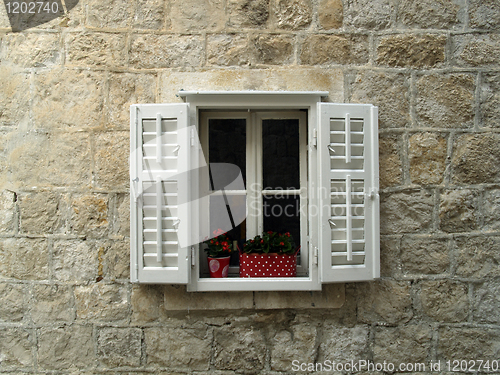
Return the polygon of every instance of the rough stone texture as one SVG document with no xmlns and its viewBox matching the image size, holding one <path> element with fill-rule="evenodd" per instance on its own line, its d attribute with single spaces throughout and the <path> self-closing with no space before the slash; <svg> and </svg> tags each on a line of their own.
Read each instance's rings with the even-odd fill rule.
<svg viewBox="0 0 500 375">
<path fill-rule="evenodd" d="M 134 28 L 152 30 L 161 30 L 170 25 L 170 18 L 166 19 L 166 7 L 165 0 L 138 0 L 136 9 L 135 10 L 134 24 Z"/>
<path fill-rule="evenodd" d="M 130 195 L 123 194 L 118 196 L 117 201 L 117 209 L 115 213 L 114 222 L 114 227 L 116 234 L 126 237 L 130 237 Z"/>
<path fill-rule="evenodd" d="M 312 0 L 276 0 L 275 11 L 275 17 L 278 28 L 295 30 L 308 27 L 312 20 Z"/>
<path fill-rule="evenodd" d="M 97 356 L 99 361 L 104 365 L 111 368 L 127 366 L 136 367 L 140 366 L 141 352 L 141 345 L 142 331 L 139 329 L 129 328 L 131 329 L 117 328 L 103 328 L 98 332 L 97 343 Z"/>
<path fill-rule="evenodd" d="M 407 275 L 434 274 L 441 274 L 447 272 L 449 267 L 450 261 L 448 239 L 444 238 L 435 238 L 427 236 L 423 237 L 404 236 L 401 242 L 401 260 L 403 273 Z"/>
<path fill-rule="evenodd" d="M 88 241 L 74 240 L 60 240 L 53 243 L 53 260 L 54 277 L 58 280 L 68 282 L 87 282 L 96 279 L 97 269 L 97 263 L 98 257 L 96 249 Z"/>
<path fill-rule="evenodd" d="M 108 202 L 107 195 L 95 194 L 97 195 L 78 195 L 73 197 L 71 201 L 70 215 L 69 224 L 70 230 L 76 234 L 92 238 L 101 237 L 107 233 L 109 225 L 108 214 Z"/>
<path fill-rule="evenodd" d="M 16 322 L 22 320 L 25 314 L 26 302 L 24 286 L 20 284 L 12 284 L 0 283 L 0 322 Z"/>
<path fill-rule="evenodd" d="M 422 185 L 440 184 L 443 180 L 446 165 L 447 143 L 446 139 L 439 134 L 433 133 L 416 133 L 409 137 L 409 152 L 410 174 L 411 182 Z"/>
<path fill-rule="evenodd" d="M 102 259 L 102 273 L 101 277 L 105 277 L 112 280 L 123 279 L 128 279 L 130 275 L 130 240 L 120 241 L 112 242 L 105 246 L 99 247 L 99 253 Z"/>
<path fill-rule="evenodd" d="M 229 296 L 223 292 L 212 292 L 199 295 L 187 292 L 185 286 L 172 285 L 164 287 L 164 308 L 167 310 L 189 310 L 219 310 L 221 305 L 226 309 L 235 310 L 248 309 L 253 307 L 253 296 L 252 292 L 243 292 L 233 293 Z"/>
<path fill-rule="evenodd" d="M 27 330 L 20 328 L 6 328 L 2 327 L 0 330 L 0 363 L 1 369 L 32 368 L 34 364 L 32 353 L 33 335 Z"/>
<path fill-rule="evenodd" d="M 68 34 L 65 39 L 66 55 L 66 65 L 83 67 L 90 66 L 111 66 L 109 67 L 123 66 L 126 56 L 126 40 L 125 35 L 104 33 L 90 33 L 85 32 L 76 34 Z"/>
<path fill-rule="evenodd" d="M 454 144 L 454 151 L 451 161 L 452 177 L 452 181 L 457 184 L 468 184 L 491 183 L 500 182 L 500 165 L 498 161 L 500 158 L 500 149 L 498 145 L 500 141 L 500 134 L 483 133 L 481 134 L 465 134 L 458 137 Z"/>
<path fill-rule="evenodd" d="M 485 127 L 500 128 L 500 74 L 484 74 L 482 77 L 482 84 L 480 87 L 480 104 L 481 118 Z"/>
<path fill-rule="evenodd" d="M 466 321 L 469 309 L 468 290 L 467 284 L 448 280 L 429 280 L 420 283 L 420 291 L 419 296 L 422 307 L 422 311 L 428 316 L 439 322 L 459 322 Z"/>
<path fill-rule="evenodd" d="M 21 232 L 28 234 L 33 234 L 54 233 L 61 232 L 64 228 L 64 214 L 61 209 L 60 200 L 60 196 L 52 192 L 44 191 L 46 192 L 37 192 L 20 194 L 19 199 L 19 205 L 20 227 Z"/>
<path fill-rule="evenodd" d="M 208 63 L 212 65 L 229 66 L 235 65 L 239 66 L 248 65 L 252 62 L 252 53 L 249 38 L 245 35 L 234 34 L 232 35 L 216 35 L 208 37 L 207 44 L 207 57 Z"/>
<path fill-rule="evenodd" d="M 344 24 L 349 27 L 376 30 L 380 30 L 388 28 L 392 25 L 391 19 L 391 15 L 394 11 L 394 4 L 388 0 L 379 0 L 375 1 L 363 0 L 353 0 L 345 3 L 347 5 L 344 9 Z"/>
<path fill-rule="evenodd" d="M 30 78 L 29 74 L 19 72 L 18 69 L 10 66 L 0 66 L 0 86 L 3 88 L 0 91 L 0 121 L 3 126 L 10 125 L 26 127 L 29 120 L 29 112 L 25 110 L 29 107 L 30 94 Z"/>
<path fill-rule="evenodd" d="M 99 0 L 88 0 L 87 5 L 87 22 L 89 26 L 100 28 L 125 28 L 130 25 L 132 19 L 134 3 L 126 0 L 110 0 L 106 2 L 103 2 Z"/>
<path fill-rule="evenodd" d="M 54 322 L 70 322 L 74 320 L 75 316 L 75 312 L 73 307 L 74 301 L 73 294 L 70 288 L 62 285 L 47 285 L 41 284 L 33 286 L 32 298 L 30 312 L 31 318 L 35 324 L 40 324 Z"/>
<path fill-rule="evenodd" d="M 440 75 L 432 74 L 419 77 L 416 83 L 417 91 L 417 97 L 416 108 L 418 125 L 422 127 L 445 128 L 468 128 L 472 126 L 474 117 L 474 99 L 475 81 L 473 75 L 463 74 Z"/>
<path fill-rule="evenodd" d="M 453 52 L 453 58 L 456 65 L 470 67 L 498 67 L 500 63 L 496 57 L 500 54 L 500 36 L 496 34 L 468 34 L 466 35 L 457 35 L 452 38 Z"/>
<path fill-rule="evenodd" d="M 48 67 L 60 64 L 62 59 L 59 43 L 60 35 L 55 33 L 42 33 L 44 34 L 35 33 L 23 34 L 18 33 L 14 34 L 10 34 L 2 39 L 0 51 L 0 56 L 2 56 L 2 63 L 9 62 L 13 65 L 23 67 Z"/>
<path fill-rule="evenodd" d="M 321 362 L 328 361 L 343 362 L 356 361 L 360 358 L 363 358 L 367 350 L 369 331 L 367 326 L 359 325 L 351 328 L 334 326 L 328 324 L 323 328 L 322 333 L 323 339 L 319 347 L 319 353 L 318 360 Z"/>
<path fill-rule="evenodd" d="M 500 331 L 496 329 L 468 328 L 454 327 L 444 327 L 439 329 L 439 338 L 437 351 L 438 359 L 442 361 L 451 360 L 476 360 L 480 358 L 484 361 L 489 361 L 496 360 L 500 354 Z"/>
<path fill-rule="evenodd" d="M 0 192 L 0 233 L 5 234 L 13 234 L 15 229 L 15 212 L 16 206 L 15 201 L 17 200 L 17 196 L 12 191 L 4 190 Z"/>
<path fill-rule="evenodd" d="M 380 207 L 381 227 L 381 234 L 409 233 L 424 232 L 430 227 L 432 221 L 433 201 L 433 196 L 428 192 L 424 190 L 416 191 L 411 190 L 407 191 L 389 194 L 381 196 L 381 209 Z"/>
<path fill-rule="evenodd" d="M 402 173 L 401 150 L 401 142 L 397 135 L 381 135 L 379 138 L 379 164 L 380 188 L 382 189 L 391 186 L 397 186 L 402 184 Z"/>
<path fill-rule="evenodd" d="M 496 30 L 500 29 L 500 4 L 495 0 L 471 0 L 469 7 L 469 26 L 473 28 Z"/>
<path fill-rule="evenodd" d="M 345 300 L 345 291 L 342 284 L 330 284 L 324 286 L 321 291 L 311 292 L 255 292 L 254 294 L 253 307 L 257 309 L 273 309 L 294 308 L 305 309 L 309 308 L 328 309 L 338 308 L 342 306 Z"/>
<path fill-rule="evenodd" d="M 129 167 L 128 162 L 130 150 L 129 147 L 130 140 L 128 132 L 109 132 L 97 135 L 95 141 L 95 153 L 94 157 L 95 165 L 95 182 L 97 186 L 101 188 L 116 189 L 123 188 L 129 185 Z"/>
<path fill-rule="evenodd" d="M 163 290 L 164 286 L 160 285 L 135 285 L 132 287 L 131 298 L 132 322 L 135 324 L 147 323 L 157 321 L 164 313 L 164 294 Z"/>
<path fill-rule="evenodd" d="M 346 64 L 366 64 L 368 61 L 368 39 L 366 35 L 346 34 L 340 34 L 338 35 L 313 35 L 309 37 L 303 42 L 300 57 L 301 64 L 306 65 Z"/>
<path fill-rule="evenodd" d="M 475 322 L 482 323 L 498 324 L 500 319 L 497 313 L 500 308 L 500 285 L 498 281 L 489 281 L 474 287 L 473 314 L 473 318 Z"/>
<path fill-rule="evenodd" d="M 456 28 L 462 24 L 464 16 L 465 1 L 443 0 L 436 1 L 434 0 L 426 0 L 422 1 L 416 0 L 403 0 L 398 5 L 398 15 L 397 13 L 398 23 L 413 28 L 448 29 Z"/>
<path fill-rule="evenodd" d="M 327 30 L 341 28 L 343 23 L 343 5 L 341 0 L 320 0 L 319 5 L 319 9 L 318 13 L 319 23 L 321 27 Z"/>
<path fill-rule="evenodd" d="M 89 369 L 94 363 L 94 355 L 92 327 L 88 326 L 68 326 L 59 328 L 41 328 L 38 333 L 38 365 L 43 369 L 49 370 L 82 369 Z"/>
<path fill-rule="evenodd" d="M 116 284 L 110 285 L 100 283 L 89 286 L 84 286 L 76 287 L 74 291 L 75 295 L 77 312 L 77 320 L 82 321 L 119 321 L 127 318 L 129 314 L 129 310 L 127 294 L 127 287 Z"/>
<path fill-rule="evenodd" d="M 478 228 L 478 222 L 479 218 L 478 209 L 479 204 L 477 194 L 477 193 L 467 189 L 465 190 L 445 190 L 440 196 L 440 209 L 439 213 L 440 223 L 440 229 L 446 232 L 452 233 L 457 232 L 471 231 Z"/>
<path fill-rule="evenodd" d="M 197 33 L 201 31 L 220 31 L 224 26 L 224 15 L 223 0 L 186 0 L 184 1 L 172 1 L 170 7 L 170 11 L 171 27 L 173 31 L 182 33 L 189 32 L 193 32 Z"/>
<path fill-rule="evenodd" d="M 495 189 L 484 192 L 484 197 L 483 211 L 484 215 L 484 229 L 488 230 L 497 231 L 500 229 L 500 190 Z"/>
<path fill-rule="evenodd" d="M 269 0 L 229 0 L 227 6 L 229 15 L 228 26 L 238 29 L 243 28 L 261 28 L 266 26 L 269 18 Z"/>
<path fill-rule="evenodd" d="M 388 238 L 382 235 L 380 243 L 380 269 L 381 277 L 393 277 L 401 273 L 401 266 L 399 261 L 400 255 L 400 238 Z"/>
<path fill-rule="evenodd" d="M 379 124 L 379 128 L 403 128 L 408 126 L 410 122 L 410 108 L 409 93 L 410 85 L 408 77 L 403 74 L 398 74 L 382 72 L 364 71 L 349 77 L 351 95 L 350 102 L 357 103 L 371 103 L 379 107 L 379 114 L 378 118 Z M 398 101 L 393 99 L 398 97 Z"/>
<path fill-rule="evenodd" d="M 47 241 L 44 239 L 14 238 L 0 238 L 0 277 L 5 278 L 10 278 L 22 280 L 46 280 L 49 276 L 49 257 Z"/>
<path fill-rule="evenodd" d="M 316 344 L 317 334 L 316 327 L 306 324 L 293 325 L 288 329 L 279 330 L 271 336 L 271 369 L 277 371 L 290 371 L 292 361 L 297 360 L 301 363 L 308 363 L 313 362 L 316 356 Z"/>
<path fill-rule="evenodd" d="M 277 35 L 265 35 L 260 35 L 255 37 L 252 42 L 255 49 L 255 59 L 257 64 L 282 65 L 286 65 L 293 62 L 294 54 L 294 37 Z"/>
<path fill-rule="evenodd" d="M 500 237 L 496 236 L 489 237 L 478 237 L 459 237 L 456 241 L 456 259 L 457 264 L 456 268 L 456 272 L 458 276 L 474 279 L 480 279 L 484 277 L 493 276 L 495 277 L 500 276 Z"/>
<path fill-rule="evenodd" d="M 196 371 L 206 371 L 209 367 L 209 361 L 211 342 L 212 338 L 206 328 L 194 326 L 195 327 L 171 328 L 164 327 L 144 328 L 144 341 L 146 348 L 146 357 L 148 365 L 153 366 L 167 367 L 170 369 L 185 368 Z"/>
</svg>

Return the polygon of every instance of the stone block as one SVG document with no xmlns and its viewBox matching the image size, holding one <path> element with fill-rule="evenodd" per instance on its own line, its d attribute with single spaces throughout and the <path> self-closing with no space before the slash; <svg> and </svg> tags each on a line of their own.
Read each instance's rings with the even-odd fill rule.
<svg viewBox="0 0 500 375">
<path fill-rule="evenodd" d="M 97 134 L 95 138 L 95 153 L 94 157 L 95 163 L 95 183 L 97 187 L 102 188 L 116 190 L 124 190 L 129 188 L 129 172 L 130 136 L 128 132 L 107 132 L 105 133 Z"/>
<path fill-rule="evenodd" d="M 301 363 L 307 363 L 314 362 L 316 355 L 317 328 L 312 325 L 306 324 L 298 324 L 286 329 L 279 330 L 272 335 L 271 340 L 270 358 L 271 362 L 271 369 L 275 371 L 290 371 L 292 363 L 295 359 Z"/>
<path fill-rule="evenodd" d="M 236 29 L 247 28 L 266 28 L 269 17 L 269 0 L 229 0 L 227 5 L 229 17 L 228 26 Z"/>
<path fill-rule="evenodd" d="M 328 361 L 339 363 L 344 363 L 352 361 L 357 361 L 362 358 L 365 358 L 368 346 L 369 328 L 363 325 L 357 325 L 351 328 L 336 325 L 326 324 L 322 329 L 322 338 L 319 347 L 318 363 Z"/>
<path fill-rule="evenodd" d="M 95 359 L 92 330 L 92 326 L 64 326 L 66 327 L 54 328 L 49 327 L 39 329 L 38 336 L 38 366 L 46 370 L 65 370 L 69 369 L 79 371 L 86 369 L 90 369 L 94 364 Z"/>
<path fill-rule="evenodd" d="M 496 231 L 500 230 L 500 189 L 494 189 L 493 190 L 489 190 L 484 193 L 483 216 L 484 220 L 484 224 L 483 228 L 487 230 L 491 230 Z"/>
<path fill-rule="evenodd" d="M 24 316 L 27 303 L 25 295 L 26 295 L 23 284 L 0 283 L 0 322 L 17 322 L 22 320 Z"/>
<path fill-rule="evenodd" d="M 341 0 L 320 0 L 319 5 L 318 15 L 319 23 L 322 28 L 326 30 L 334 29 L 338 29 L 342 27 L 343 21 L 343 5 Z"/>
<path fill-rule="evenodd" d="M 32 347 L 34 343 L 34 339 L 33 334 L 29 331 L 22 328 L 10 328 L 2 327 L 0 330 L 0 364 L 2 370 L 17 369 L 32 369 L 34 365 L 34 361 L 32 351 Z"/>
<path fill-rule="evenodd" d="M 381 189 L 392 186 L 400 186 L 402 183 L 402 163 L 401 159 L 402 149 L 402 143 L 398 135 L 390 134 L 384 134 L 379 136 L 379 145 L 380 187 Z"/>
<path fill-rule="evenodd" d="M 164 302 L 164 285 L 155 285 L 137 284 L 132 286 L 131 298 L 132 320 L 133 324 L 143 324 L 157 321 L 165 315 Z"/>
<path fill-rule="evenodd" d="M 204 42 L 202 38 L 198 36 L 183 35 L 181 36 L 163 35 L 137 34 L 132 37 L 130 49 L 129 62 L 132 66 L 138 69 L 155 69 L 181 67 L 199 67 L 203 62 Z"/>
<path fill-rule="evenodd" d="M 438 34 L 427 34 L 423 35 L 407 34 L 396 34 L 381 37 L 378 41 L 376 49 L 376 62 L 380 65 L 392 67 L 419 68 L 437 68 L 442 66 L 445 60 L 446 36 Z"/>
<path fill-rule="evenodd" d="M 401 242 L 401 260 L 403 273 L 408 276 L 427 274 L 442 274 L 448 272 L 450 261 L 449 239 L 445 238 L 438 238 L 427 236 L 424 237 L 404 236 Z"/>
<path fill-rule="evenodd" d="M 411 182 L 417 184 L 423 185 L 442 184 L 446 166 L 447 146 L 447 142 L 446 138 L 436 133 L 416 133 L 410 136 L 408 153 L 410 166 L 410 174 Z"/>
<path fill-rule="evenodd" d="M 171 27 L 174 32 L 183 33 L 189 33 L 193 32 L 197 33 L 204 31 L 216 32 L 222 30 L 225 24 L 225 14 L 223 0 L 184 0 L 182 1 L 171 1 L 170 8 Z"/>
<path fill-rule="evenodd" d="M 500 54 L 500 35 L 494 34 L 468 34 L 464 35 L 457 35 L 452 38 L 452 53 L 454 64 L 463 67 L 498 67 L 500 63 L 496 57 Z"/>
<path fill-rule="evenodd" d="M 500 321 L 500 284 L 497 280 L 493 280 L 474 286 L 473 309 L 473 318 L 475 322 L 481 323 L 498 324 Z"/>
<path fill-rule="evenodd" d="M 69 322 L 74 321 L 75 315 L 73 294 L 71 288 L 63 285 L 53 284 L 55 285 L 37 284 L 39 285 L 33 285 L 32 298 L 30 305 L 30 312 L 31 318 L 35 324 L 40 324 L 56 322 Z"/>
<path fill-rule="evenodd" d="M 257 64 L 282 65 L 288 65 L 293 63 L 294 55 L 294 39 L 292 36 L 282 35 L 271 35 L 268 34 L 256 36 L 252 41 L 255 52 L 255 59 Z"/>
<path fill-rule="evenodd" d="M 416 82 L 417 93 L 416 106 L 417 122 L 419 127 L 446 128 L 468 128 L 473 127 L 475 99 L 474 101 L 475 83 L 475 77 L 469 74 L 433 74 L 420 76 Z"/>
<path fill-rule="evenodd" d="M 305 292 L 296 291 L 292 292 L 280 291 L 282 292 L 254 292 L 254 305 L 255 309 L 282 309 L 286 308 L 295 309 L 332 309 L 342 307 L 345 300 L 345 289 L 343 284 L 324 284 L 321 291 Z"/>
<path fill-rule="evenodd" d="M 19 71 L 11 66 L 0 66 L 0 86 L 3 88 L 0 91 L 0 121 L 4 126 L 9 125 L 19 126 L 21 128 L 26 128 L 30 120 L 29 116 L 30 96 L 30 75 Z"/>
<path fill-rule="evenodd" d="M 398 5 L 397 18 L 399 23 L 410 28 L 439 29 L 454 29 L 463 25 L 465 17 L 465 1 L 461 0 L 443 0 L 439 1 L 425 0 L 421 1 L 415 0 L 403 0 Z"/>
<path fill-rule="evenodd" d="M 75 288 L 75 295 L 77 314 L 77 319 L 81 321 L 121 321 L 126 319 L 129 315 L 128 291 L 126 285 L 112 284 L 105 284 L 100 283 L 87 286 L 80 286 Z"/>
<path fill-rule="evenodd" d="M 318 65 L 339 64 L 344 65 L 351 64 L 355 64 L 359 65 L 368 63 L 369 56 L 368 47 L 368 36 L 359 34 L 340 34 L 338 35 L 312 35 L 307 37 L 302 44 L 302 50 L 300 54 L 300 60 L 302 65 Z"/>
<path fill-rule="evenodd" d="M 400 254 L 400 238 L 396 238 L 388 237 L 383 236 L 380 241 L 380 269 L 381 277 L 394 277 L 401 273 Z"/>
<path fill-rule="evenodd" d="M 275 11 L 275 21 L 278 28 L 283 29 L 297 30 L 305 28 L 309 26 L 312 20 L 312 13 L 313 9 L 311 0 L 276 0 Z"/>
<path fill-rule="evenodd" d="M 392 15 L 394 12 L 394 3 L 388 0 L 378 0 L 374 1 L 366 0 L 354 0 L 346 2 L 346 6 L 344 9 L 344 25 L 350 28 L 359 28 L 373 30 L 381 30 L 389 28 L 392 26 Z"/>
<path fill-rule="evenodd" d="M 469 6 L 469 26 L 472 28 L 492 30 L 496 30 L 500 29 L 500 5 L 497 0 L 471 0 Z"/>
<path fill-rule="evenodd" d="M 480 87 L 480 113 L 482 125 L 483 127 L 500 128 L 500 74 L 488 73 L 484 73 L 482 76 L 482 81 Z"/>
<path fill-rule="evenodd" d="M 139 367 L 141 359 L 141 345 L 142 333 L 141 329 L 135 328 L 110 328 L 112 327 L 100 329 L 97 336 L 97 356 L 99 361 L 105 366 L 109 368 L 122 367 L 126 366 L 135 367 Z"/>
<path fill-rule="evenodd" d="M 420 288 L 419 297 L 423 313 L 435 320 L 439 322 L 466 322 L 469 309 L 468 288 L 467 284 L 450 280 L 427 280 L 420 283 Z"/>
<path fill-rule="evenodd" d="M 49 277 L 49 253 L 46 239 L 14 238 L 7 238 L 5 239 L 0 239 L 0 277 L 7 278 L 12 278 L 22 280 L 47 280 Z"/>
<path fill-rule="evenodd" d="M 358 321 L 369 324 L 377 322 L 391 324 L 391 325 L 405 323 L 409 321 L 413 316 L 412 307 L 412 301 L 410 293 L 410 282 L 402 281 L 379 280 L 375 282 L 356 284 L 356 292 L 358 300 Z"/>
<path fill-rule="evenodd" d="M 439 226 L 441 230 L 451 233 L 471 231 L 478 229 L 479 214 L 478 210 L 479 200 L 477 192 L 467 189 L 463 190 L 444 190 L 440 196 L 439 216 L 440 222 Z"/>
<path fill-rule="evenodd" d="M 474 279 L 481 279 L 485 277 L 496 277 L 500 276 L 500 269 L 497 264 L 500 264 L 500 237 L 496 236 L 475 236 L 473 237 L 460 237 L 456 239 L 456 274 L 459 276 Z"/>
<path fill-rule="evenodd" d="M 130 237 L 130 195 L 126 194 L 118 194 L 115 202 L 116 208 L 114 220 L 113 225 L 114 233 L 118 235 L 126 237 Z"/>
<path fill-rule="evenodd" d="M 108 232 L 109 226 L 109 215 L 108 210 L 109 202 L 107 194 L 95 194 L 89 195 L 77 194 L 72 197 L 71 200 L 69 223 L 69 229 L 74 233 L 78 235 L 82 235 L 88 238 L 98 238 L 105 237 Z"/>
<path fill-rule="evenodd" d="M 144 339 L 146 354 L 147 365 L 155 367 L 166 367 L 171 370 L 180 369 L 186 369 L 190 371 L 208 371 L 210 362 L 212 338 L 206 327 L 202 326 L 194 327 L 153 327 L 144 329 Z"/>
<path fill-rule="evenodd" d="M 266 348 L 264 335 L 262 331 L 254 327 L 236 326 L 223 326 L 214 329 L 214 343 L 215 355 L 213 360 L 217 370 L 230 370 L 248 373 L 254 373 L 259 372 L 264 369 Z"/>
<path fill-rule="evenodd" d="M 94 32 L 92 33 L 84 32 L 78 33 L 67 33 L 65 39 L 65 46 L 66 52 L 65 65 L 72 66 L 86 67 L 91 66 L 124 67 L 126 56 L 126 36 L 122 34 L 114 34 Z"/>
<path fill-rule="evenodd" d="M 232 310 L 253 309 L 253 292 L 238 292 L 234 293 L 220 292 L 201 292 L 195 293 L 187 292 L 185 286 L 167 285 L 164 289 L 164 306 L 166 310 L 213 310 L 228 309 Z"/>
<path fill-rule="evenodd" d="M 12 33 L 3 37 L 0 52 L 2 56 L 2 64 L 10 63 L 15 66 L 26 68 L 37 67 L 48 67 L 61 64 L 62 54 L 60 50 L 59 33 Z"/>
<path fill-rule="evenodd" d="M 238 66 L 250 65 L 253 58 L 252 50 L 249 39 L 246 35 L 235 34 L 231 35 L 223 34 L 213 35 L 207 37 L 207 60 L 210 65 L 231 66 L 235 65 Z"/>
<path fill-rule="evenodd" d="M 410 190 L 406 191 L 387 194 L 382 194 L 381 199 L 381 227 L 380 229 L 382 234 L 413 233 L 424 232 L 431 228 L 432 220 L 432 215 L 434 203 L 433 195 L 425 190 Z"/>
<path fill-rule="evenodd" d="M 410 85 L 409 78 L 406 74 L 367 71 L 363 71 L 353 75 L 347 75 L 349 83 L 350 97 L 350 102 L 355 103 L 370 103 L 379 107 L 379 128 L 403 128 L 409 126 L 410 122 Z"/>
<path fill-rule="evenodd" d="M 0 193 L 0 233 L 5 234 L 13 234 L 16 229 L 17 225 L 16 220 L 16 204 L 17 196 L 14 192 L 7 190 L 2 190 Z"/>
<path fill-rule="evenodd" d="M 464 134 L 458 137 L 454 143 L 454 151 L 451 161 L 452 181 L 456 184 L 465 184 L 498 183 L 500 180 L 500 165 L 497 160 L 500 160 L 500 149 L 498 146 L 500 143 L 500 134 L 490 133 L 482 133 L 480 134 Z"/>
<path fill-rule="evenodd" d="M 57 280 L 68 282 L 85 283 L 96 280 L 97 275 L 97 266 L 98 256 L 96 246 L 88 241 L 84 240 L 56 240 L 53 245 L 53 263 L 54 275 Z"/>
<path fill-rule="evenodd" d="M 431 348 L 432 330 L 430 326 L 424 325 L 412 325 L 414 324 L 397 327 L 376 327 L 374 334 L 373 357 L 373 362 L 378 363 L 382 363 L 385 361 L 391 362 L 397 366 L 408 363 L 426 363 L 429 356 Z"/>
<path fill-rule="evenodd" d="M 500 353 L 500 331 L 497 329 L 471 328 L 465 327 L 455 327 L 447 326 L 439 329 L 438 335 L 437 359 L 443 361 L 452 360 L 476 360 L 480 359 L 485 362 L 499 359 Z"/>
<path fill-rule="evenodd" d="M 60 195 L 50 191 L 43 191 L 39 192 L 21 193 L 18 195 L 19 201 L 20 231 L 27 234 L 46 234 L 59 233 L 63 231 L 65 226 L 65 222 L 64 203 L 60 204 L 61 199 Z"/>
<path fill-rule="evenodd" d="M 138 0 L 135 12 L 134 22 L 133 25 L 134 29 L 161 30 L 170 27 L 171 22 L 170 17 L 166 17 L 166 4 L 165 0 Z"/>
<path fill-rule="evenodd" d="M 121 279 L 128 279 L 130 276 L 130 240 L 121 240 L 119 241 L 114 241 L 106 244 L 99 249 L 101 256 L 102 276 L 108 279 L 114 280 Z"/>
<path fill-rule="evenodd" d="M 37 128 L 41 128 L 49 130 L 60 130 L 87 129 L 99 126 L 102 120 L 103 100 L 103 76 L 101 72 L 82 70 L 55 69 L 48 71 L 40 71 L 35 73 L 34 78 L 33 120 Z"/>
<path fill-rule="evenodd" d="M 135 3 L 125 0 L 110 0 L 105 2 L 98 0 L 88 0 L 87 5 L 87 25 L 92 27 L 101 28 L 117 28 L 122 29 L 130 26 L 133 18 L 134 7 Z"/>
</svg>

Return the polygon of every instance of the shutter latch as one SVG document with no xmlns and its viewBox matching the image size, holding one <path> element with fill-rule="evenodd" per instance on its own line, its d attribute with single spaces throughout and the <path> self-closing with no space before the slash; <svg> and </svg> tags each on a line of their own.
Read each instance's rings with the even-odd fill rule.
<svg viewBox="0 0 500 375">
<path fill-rule="evenodd" d="M 313 147 L 317 148 L 317 128 L 314 128 L 313 130 L 312 145 Z"/>
<path fill-rule="evenodd" d="M 191 246 L 191 267 L 194 268 L 196 264 L 195 254 L 195 250 L 194 246 Z"/>
<path fill-rule="evenodd" d="M 318 247 L 314 246 L 313 249 L 313 263 L 314 265 L 318 265 Z"/>
<path fill-rule="evenodd" d="M 138 199 L 137 187 L 138 181 L 139 183 L 139 178 L 137 177 L 133 179 L 132 180 L 132 185 L 131 183 L 132 192 L 134 203 L 136 203 Z"/>
</svg>

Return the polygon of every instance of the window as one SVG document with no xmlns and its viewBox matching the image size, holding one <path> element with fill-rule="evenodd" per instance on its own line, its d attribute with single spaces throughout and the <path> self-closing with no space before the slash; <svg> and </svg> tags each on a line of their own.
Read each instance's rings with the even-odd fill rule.
<svg viewBox="0 0 500 375">
<path fill-rule="evenodd" d="M 131 106 L 131 250 L 131 278 L 133 282 L 187 284 L 189 291 L 235 290 L 321 290 L 321 283 L 370 280 L 379 277 L 379 246 L 378 147 L 377 108 L 371 105 L 322 103 L 320 98 L 328 94 L 321 92 L 214 92 L 210 93 L 180 92 L 186 103 L 174 104 L 145 104 Z M 205 235 L 214 229 L 215 214 L 220 206 L 229 207 L 226 228 L 231 230 L 231 237 L 241 245 L 243 241 L 267 230 L 290 231 L 300 249 L 296 278 L 238 278 L 238 256 L 232 259 L 229 278 L 225 279 L 209 279 L 205 255 L 200 245 Z M 226 162 L 237 167 L 240 185 L 231 180 L 215 183 L 210 179 L 208 166 Z"/>
</svg>

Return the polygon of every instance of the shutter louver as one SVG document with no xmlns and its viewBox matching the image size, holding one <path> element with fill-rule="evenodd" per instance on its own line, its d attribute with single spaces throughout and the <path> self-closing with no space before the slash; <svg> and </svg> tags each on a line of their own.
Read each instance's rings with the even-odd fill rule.
<svg viewBox="0 0 500 375">
<path fill-rule="evenodd" d="M 320 164 L 320 221 L 319 240 L 321 264 L 321 282 L 365 281 L 379 277 L 379 207 L 378 184 L 378 131 L 377 108 L 371 105 L 319 103 L 320 114 L 318 156 Z"/>
</svg>

